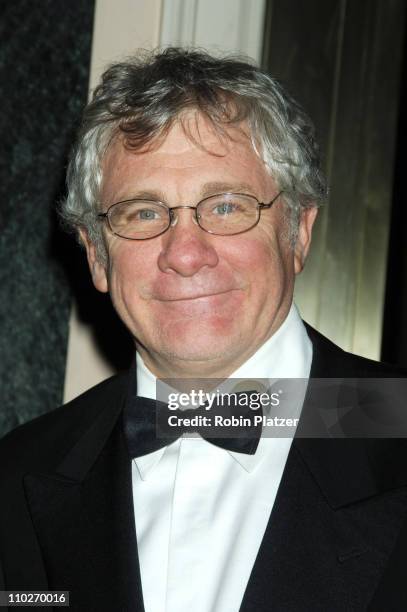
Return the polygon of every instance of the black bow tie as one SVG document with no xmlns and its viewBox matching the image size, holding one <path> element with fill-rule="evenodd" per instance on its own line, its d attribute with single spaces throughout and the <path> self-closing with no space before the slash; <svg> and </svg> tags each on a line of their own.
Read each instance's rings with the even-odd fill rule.
<svg viewBox="0 0 407 612">
<path fill-rule="evenodd" d="M 194 409 L 178 410 L 169 410 L 166 403 L 142 397 L 133 397 L 131 401 L 126 402 L 123 415 L 123 425 L 130 456 L 134 458 L 148 454 L 166 446 L 185 434 L 197 433 L 210 443 L 227 450 L 251 455 L 256 452 L 262 429 L 261 423 L 254 423 L 254 416 L 262 414 L 260 410 L 253 411 L 247 406 L 234 405 L 227 410 L 216 408 L 207 411 L 205 405 Z M 225 419 L 233 417 L 239 421 L 240 425 L 220 427 L 213 424 L 217 415 Z M 173 423 L 177 422 L 177 426 L 169 426 L 169 417 Z"/>
</svg>

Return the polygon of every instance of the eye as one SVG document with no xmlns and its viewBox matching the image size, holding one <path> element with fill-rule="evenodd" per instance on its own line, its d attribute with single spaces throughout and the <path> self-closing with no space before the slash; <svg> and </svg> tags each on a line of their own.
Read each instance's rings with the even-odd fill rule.
<svg viewBox="0 0 407 612">
<path fill-rule="evenodd" d="M 214 207 L 212 212 L 217 215 L 224 216 L 230 215 L 231 214 L 237 211 L 238 207 L 236 204 L 229 202 L 222 202 L 214 206 Z"/>
<path fill-rule="evenodd" d="M 160 214 L 157 210 L 149 209 L 143 209 L 138 211 L 137 210 L 136 218 L 139 220 L 146 221 L 150 221 L 155 220 L 160 218 Z"/>
</svg>

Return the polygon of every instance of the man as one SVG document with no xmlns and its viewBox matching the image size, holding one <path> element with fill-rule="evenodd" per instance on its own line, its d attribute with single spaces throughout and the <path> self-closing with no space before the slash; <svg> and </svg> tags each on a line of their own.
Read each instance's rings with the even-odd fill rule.
<svg viewBox="0 0 407 612">
<path fill-rule="evenodd" d="M 110 295 L 114 306 L 134 339 L 137 356 L 130 372 L 106 381 L 64 407 L 13 431 L 1 445 L 2 495 L 0 546 L 4 587 L 9 590 L 69 590 L 71 610 L 118 610 L 230 612 L 238 611 L 406 609 L 405 571 L 407 501 L 404 441 L 257 437 L 239 449 L 212 439 L 181 437 L 164 444 L 151 433 L 151 415 L 155 408 L 156 379 L 279 379 L 395 377 L 399 374 L 382 365 L 345 353 L 302 322 L 292 302 L 294 279 L 304 266 L 318 207 L 326 194 L 311 123 L 298 106 L 266 73 L 242 61 L 215 58 L 194 50 L 169 49 L 110 67 L 87 108 L 68 174 L 69 193 L 62 212 L 85 246 L 94 286 Z M 298 406 L 302 420 L 311 403 Z"/>
</svg>

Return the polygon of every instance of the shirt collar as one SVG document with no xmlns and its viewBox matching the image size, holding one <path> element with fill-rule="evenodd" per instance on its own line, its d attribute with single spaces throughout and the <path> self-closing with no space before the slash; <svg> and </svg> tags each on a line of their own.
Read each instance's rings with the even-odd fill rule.
<svg viewBox="0 0 407 612">
<path fill-rule="evenodd" d="M 292 304 L 288 315 L 278 330 L 243 364 L 233 374 L 229 378 L 266 379 L 273 380 L 281 378 L 309 378 L 312 356 L 312 344 L 306 332 L 305 327 L 294 304 Z M 137 379 L 137 389 L 138 395 L 156 399 L 156 378 L 143 362 L 141 356 L 137 353 L 136 357 Z M 255 455 L 227 451 L 246 471 L 251 472 L 262 460 L 269 447 L 274 441 L 273 439 L 261 437 Z M 134 459 L 142 479 L 145 480 L 158 464 L 168 447 L 164 447 L 154 452 Z"/>
</svg>

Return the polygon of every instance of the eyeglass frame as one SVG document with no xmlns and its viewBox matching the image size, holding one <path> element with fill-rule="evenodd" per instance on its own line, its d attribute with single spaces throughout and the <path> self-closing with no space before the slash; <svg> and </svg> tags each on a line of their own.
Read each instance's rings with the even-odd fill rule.
<svg viewBox="0 0 407 612">
<path fill-rule="evenodd" d="M 235 236 L 249 231 L 258 225 L 261 217 L 261 211 L 265 209 L 270 209 L 275 202 L 284 192 L 282 189 L 269 203 L 265 203 L 259 202 L 255 196 L 246 193 L 228 192 L 224 192 L 208 196 L 199 201 L 195 206 L 187 205 L 181 205 L 173 207 L 169 207 L 166 203 L 159 200 L 152 200 L 140 198 L 131 198 L 111 204 L 105 212 L 97 214 L 97 218 L 106 221 L 112 234 L 126 240 L 149 240 L 157 237 L 168 231 L 171 227 L 174 220 L 173 211 L 181 209 L 190 209 L 195 211 L 195 219 L 198 227 L 207 233 L 218 236 Z M 232 195 L 249 197 L 256 201 L 257 219 L 255 223 L 247 229 L 231 234 L 218 234 L 201 226 L 199 221 L 198 208 L 200 204 L 211 198 L 219 196 L 234 196 Z M 114 231 L 111 225 L 109 214 L 112 209 L 117 205 L 129 202 L 137 202 L 137 201 L 157 204 L 161 205 L 168 210 L 168 216 L 169 222 L 167 227 L 159 233 L 146 238 L 132 238 L 120 235 Z"/>
</svg>

